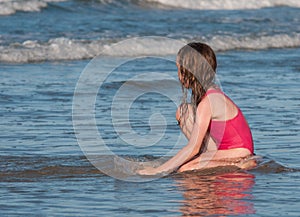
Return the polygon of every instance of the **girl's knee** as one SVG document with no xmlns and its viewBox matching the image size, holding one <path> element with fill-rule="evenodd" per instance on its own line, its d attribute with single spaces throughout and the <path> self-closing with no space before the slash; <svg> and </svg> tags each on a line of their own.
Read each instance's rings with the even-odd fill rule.
<svg viewBox="0 0 300 217">
<path fill-rule="evenodd" d="M 178 170 L 178 172 L 193 171 L 191 170 L 199 169 L 199 164 L 200 166 L 199 159 L 200 158 L 197 158 L 193 160 L 182 165 Z"/>
<path fill-rule="evenodd" d="M 189 171 L 190 170 L 188 165 L 185 164 L 183 165 L 176 171 L 180 173 L 181 172 Z"/>
<path fill-rule="evenodd" d="M 178 108 L 176 112 L 176 118 L 180 127 L 182 131 L 189 140 L 190 136 L 190 135 L 192 131 L 194 123 L 194 110 L 192 105 L 190 104 L 181 104 Z"/>
<path fill-rule="evenodd" d="M 185 104 L 181 104 L 177 109 L 176 113 L 176 117 L 177 121 L 184 121 L 190 119 L 194 120 L 194 109 L 192 105 L 188 103 L 183 103 Z"/>
</svg>

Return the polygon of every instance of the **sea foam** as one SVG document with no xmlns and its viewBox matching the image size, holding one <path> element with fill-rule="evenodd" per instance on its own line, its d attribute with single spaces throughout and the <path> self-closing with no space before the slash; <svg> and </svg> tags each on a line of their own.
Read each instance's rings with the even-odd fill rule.
<svg viewBox="0 0 300 217">
<path fill-rule="evenodd" d="M 286 6 L 293 7 L 300 7 L 300 1 L 298 0 L 242 0 L 183 0 L 147 0 L 148 2 L 153 3 L 158 3 L 162 5 L 179 8 L 193 9 L 200 10 L 233 10 L 254 9 L 258 9 L 268 7 Z"/>
<path fill-rule="evenodd" d="M 0 0 L 0 15 L 10 15 L 16 13 L 17 11 L 32 12 L 37 12 L 41 10 L 43 8 L 47 7 L 48 4 L 46 3 L 51 2 L 58 2 L 67 1 L 65 0 Z"/>
<path fill-rule="evenodd" d="M 120 39 L 117 42 L 109 40 L 78 40 L 66 38 L 58 38 L 52 39 L 46 42 L 42 42 L 31 40 L 24 41 L 23 43 L 14 43 L 7 46 L 0 46 L 0 61 L 2 62 L 21 63 L 43 61 L 77 60 L 84 59 L 90 59 L 98 55 L 111 56 L 129 56 L 133 57 L 142 56 L 160 56 L 175 55 L 183 44 L 187 43 L 189 40 L 184 39 L 176 40 L 163 37 L 138 37 L 140 38 Z M 215 51 L 222 51 L 246 49 L 247 50 L 262 50 L 272 48 L 293 48 L 300 47 L 300 33 L 294 33 L 290 35 L 286 34 L 281 34 L 270 36 L 239 36 L 226 36 L 218 35 L 211 38 L 194 38 L 192 40 L 204 42 L 212 46 Z M 117 49 L 116 48 L 116 43 L 118 44 Z"/>
</svg>

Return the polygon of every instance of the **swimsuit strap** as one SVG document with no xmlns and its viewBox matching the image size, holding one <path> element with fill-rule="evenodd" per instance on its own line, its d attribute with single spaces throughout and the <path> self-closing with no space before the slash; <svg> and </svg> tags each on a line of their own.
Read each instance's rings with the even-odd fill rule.
<svg viewBox="0 0 300 217">
<path fill-rule="evenodd" d="M 209 95 L 210 94 L 217 93 L 221 94 L 229 100 L 237 107 L 239 113 L 240 111 L 240 110 L 238 106 L 230 99 L 232 98 L 230 98 L 220 89 L 211 89 L 207 90 L 204 96 L 203 97 L 203 98 Z"/>
<path fill-rule="evenodd" d="M 206 91 L 205 96 L 206 96 L 212 93 L 219 93 L 225 95 L 220 89 L 210 89 Z"/>
</svg>

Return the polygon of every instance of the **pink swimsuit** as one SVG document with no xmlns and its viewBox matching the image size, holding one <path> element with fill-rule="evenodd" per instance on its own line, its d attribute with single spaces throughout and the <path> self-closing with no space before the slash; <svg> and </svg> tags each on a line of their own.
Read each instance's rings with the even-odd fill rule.
<svg viewBox="0 0 300 217">
<path fill-rule="evenodd" d="M 225 150 L 237 148 L 245 148 L 249 150 L 253 154 L 254 152 L 253 141 L 251 132 L 247 122 L 241 110 L 237 106 L 238 110 L 238 114 L 233 118 L 225 121 L 211 120 L 209 128 L 211 137 L 213 138 L 217 145 L 219 150 Z M 218 93 L 222 94 L 230 100 L 222 91 L 213 89 L 206 92 L 206 96 L 212 93 Z"/>
</svg>

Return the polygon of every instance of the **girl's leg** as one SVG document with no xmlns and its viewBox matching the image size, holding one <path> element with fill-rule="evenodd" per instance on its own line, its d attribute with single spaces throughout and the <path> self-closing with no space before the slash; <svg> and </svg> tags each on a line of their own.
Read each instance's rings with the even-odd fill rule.
<svg viewBox="0 0 300 217">
<path fill-rule="evenodd" d="M 176 114 L 176 119 L 178 120 L 181 130 L 188 140 L 190 139 L 190 138 L 194 123 L 194 110 L 192 105 L 187 103 L 188 104 L 181 104 L 178 108 Z M 204 148 L 203 146 L 202 152 L 207 151 L 213 151 L 217 150 L 217 146 L 216 144 L 209 134 L 208 134 L 203 142 Z"/>
<path fill-rule="evenodd" d="M 205 169 L 214 167 L 227 166 L 235 166 L 245 170 L 254 168 L 256 165 L 256 161 L 255 159 L 247 158 L 252 155 L 251 154 L 247 149 L 242 148 L 238 148 L 236 149 L 226 150 L 208 151 L 203 153 L 198 157 L 186 163 L 179 168 L 178 172 L 182 172 L 186 171 L 197 170 Z"/>
</svg>

